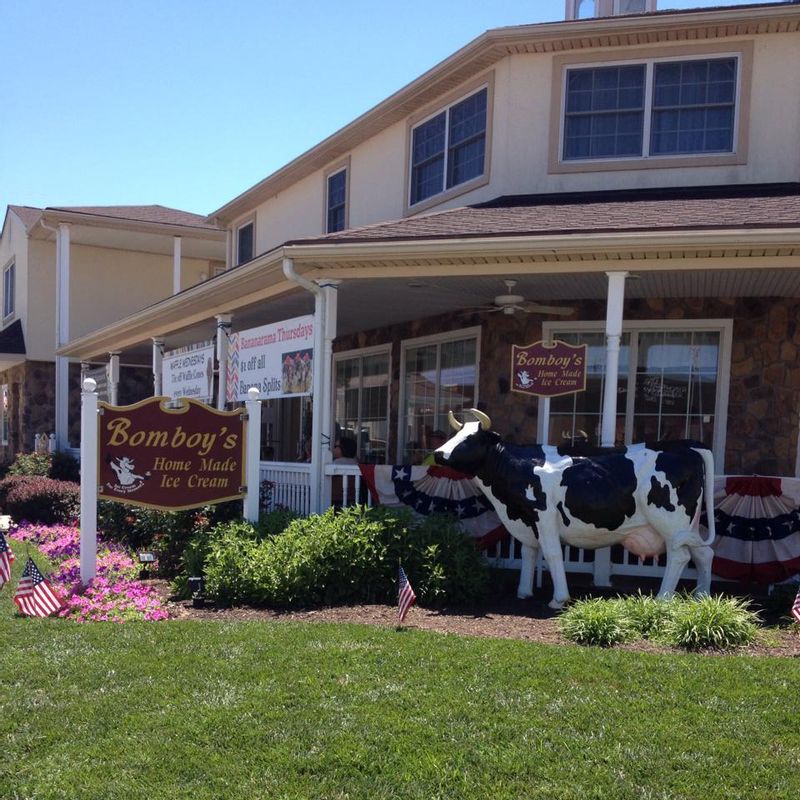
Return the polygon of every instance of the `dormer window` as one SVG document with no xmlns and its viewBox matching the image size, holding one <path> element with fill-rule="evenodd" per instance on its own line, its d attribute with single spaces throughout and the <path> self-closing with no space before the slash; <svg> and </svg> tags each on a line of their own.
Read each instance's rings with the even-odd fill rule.
<svg viewBox="0 0 800 800">
<path fill-rule="evenodd" d="M 4 269 L 3 278 L 3 318 L 7 319 L 13 316 L 15 312 L 15 262 L 11 261 Z"/>
<path fill-rule="evenodd" d="M 343 168 L 327 176 L 326 183 L 326 233 L 332 233 L 344 230 L 347 226 L 347 168 Z"/>
<path fill-rule="evenodd" d="M 415 126 L 412 130 L 409 206 L 412 206 L 484 175 L 485 169 L 488 89 L 484 87 L 470 96 L 464 98 Z"/>
<path fill-rule="evenodd" d="M 236 251 L 235 264 L 239 265 L 251 260 L 254 256 L 254 222 L 251 221 L 239 227 L 236 232 Z"/>
</svg>

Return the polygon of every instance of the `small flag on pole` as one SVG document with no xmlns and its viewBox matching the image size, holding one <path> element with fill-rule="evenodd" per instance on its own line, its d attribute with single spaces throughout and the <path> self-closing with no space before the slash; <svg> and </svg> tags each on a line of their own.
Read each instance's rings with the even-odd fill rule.
<svg viewBox="0 0 800 800">
<path fill-rule="evenodd" d="M 403 622 L 410 608 L 416 600 L 416 595 L 401 565 L 399 569 L 398 609 L 399 623 Z"/>
<path fill-rule="evenodd" d="M 792 615 L 798 624 L 800 624 L 800 588 L 799 588 L 792 607 L 791 611 Z"/>
<path fill-rule="evenodd" d="M 11 564 L 15 559 L 14 555 L 9 546 L 1 530 L 0 532 L 0 588 L 11 579 Z"/>
<path fill-rule="evenodd" d="M 30 557 L 27 562 L 13 599 L 23 615 L 28 616 L 47 617 L 64 607 L 64 602 L 36 566 Z"/>
</svg>

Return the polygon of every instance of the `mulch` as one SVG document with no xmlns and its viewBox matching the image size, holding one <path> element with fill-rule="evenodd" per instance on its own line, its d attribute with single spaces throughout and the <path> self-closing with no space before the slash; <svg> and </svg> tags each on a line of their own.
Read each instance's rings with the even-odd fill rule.
<svg viewBox="0 0 800 800">
<path fill-rule="evenodd" d="M 550 645 L 575 646 L 563 637 L 557 623 L 558 613 L 548 608 L 545 596 L 524 600 L 504 596 L 491 599 L 480 609 L 472 610 L 450 609 L 428 609 L 416 605 L 411 608 L 403 624 L 405 628 L 468 636 L 516 639 Z M 280 610 L 248 607 L 217 608 L 210 604 L 203 608 L 194 608 L 191 601 L 167 601 L 173 618 L 227 621 L 284 621 L 365 624 L 394 629 L 397 625 L 397 606 L 370 604 L 297 610 Z M 800 658 L 800 626 L 791 624 L 780 627 L 769 620 L 770 625 L 753 645 L 728 652 L 743 655 Z M 619 646 L 627 650 L 657 653 L 685 652 L 647 641 L 640 641 Z M 720 655 L 719 651 L 702 651 L 707 655 Z M 166 584 L 159 588 L 166 594 Z"/>
</svg>

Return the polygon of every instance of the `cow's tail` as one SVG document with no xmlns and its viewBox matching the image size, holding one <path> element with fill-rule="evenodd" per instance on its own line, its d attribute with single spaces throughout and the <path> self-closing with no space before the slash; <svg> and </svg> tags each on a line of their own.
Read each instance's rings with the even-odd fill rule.
<svg viewBox="0 0 800 800">
<path fill-rule="evenodd" d="M 707 529 L 708 533 L 707 538 L 703 543 L 710 546 L 715 540 L 714 498 L 715 490 L 714 484 L 715 480 L 714 462 L 713 455 L 710 449 L 697 447 L 696 450 L 701 456 L 703 460 L 705 477 L 704 480 L 704 493 L 707 521 Z"/>
</svg>

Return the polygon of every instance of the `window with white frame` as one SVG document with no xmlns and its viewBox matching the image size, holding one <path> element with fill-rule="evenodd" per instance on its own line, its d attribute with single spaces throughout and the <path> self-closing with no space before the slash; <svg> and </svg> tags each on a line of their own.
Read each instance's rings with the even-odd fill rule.
<svg viewBox="0 0 800 800">
<path fill-rule="evenodd" d="M 484 87 L 412 128 L 410 190 L 409 205 L 413 205 L 483 175 L 485 169 L 488 89 Z"/>
<path fill-rule="evenodd" d="M 731 320 L 629 322 L 624 327 L 620 349 L 617 397 L 616 443 L 627 443 L 687 438 L 703 442 L 713 448 L 716 458 L 723 458 L 732 330 Z M 605 332 L 597 324 L 565 325 L 544 323 L 543 336 L 573 344 L 588 344 L 587 391 L 545 400 L 539 433 L 541 440 L 553 444 L 560 443 L 565 433 L 571 437 L 584 430 L 593 444 L 599 444 L 605 379 Z"/>
<path fill-rule="evenodd" d="M 448 411 L 456 413 L 477 406 L 479 350 L 479 329 L 469 329 L 442 336 L 406 341 L 402 346 L 400 429 L 400 445 L 398 453 L 404 463 L 420 463 L 431 451 L 431 435 L 436 429 L 448 433 Z"/>
<path fill-rule="evenodd" d="M 354 438 L 357 443 L 357 459 L 363 463 L 387 463 L 388 457 L 390 362 L 389 350 L 383 348 L 378 350 L 339 354 L 334 357 L 335 382 L 334 399 L 335 439 L 344 436 Z"/>
<path fill-rule="evenodd" d="M 236 257 L 235 261 L 236 265 L 244 263 L 251 260 L 254 256 L 254 222 L 249 222 L 237 228 L 236 235 Z"/>
<path fill-rule="evenodd" d="M 347 176 L 347 169 L 344 168 L 326 177 L 326 233 L 332 233 L 346 229 Z"/>
<path fill-rule="evenodd" d="M 4 269 L 3 278 L 3 317 L 7 318 L 11 316 L 15 313 L 15 262 L 11 261 Z"/>
<path fill-rule="evenodd" d="M 710 58 L 650 59 L 640 62 L 567 68 L 565 73 L 563 130 L 561 155 L 562 161 L 734 153 L 736 145 L 736 117 L 740 62 L 738 54 Z"/>
</svg>

